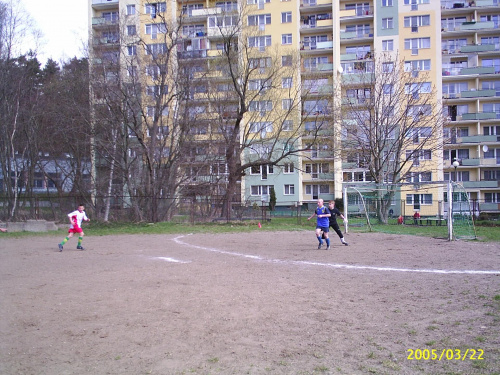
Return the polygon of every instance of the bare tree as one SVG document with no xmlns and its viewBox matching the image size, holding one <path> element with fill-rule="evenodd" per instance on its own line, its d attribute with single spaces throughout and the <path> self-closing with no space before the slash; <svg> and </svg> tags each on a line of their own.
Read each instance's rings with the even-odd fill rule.
<svg viewBox="0 0 500 375">
<path fill-rule="evenodd" d="M 316 141 L 317 135 L 329 127 L 331 123 L 326 116 L 331 109 L 330 95 L 316 95 L 306 106 L 307 89 L 300 86 L 300 59 L 295 51 L 278 47 L 277 43 L 271 44 L 271 36 L 266 34 L 258 25 L 257 17 L 251 14 L 248 7 L 231 3 L 219 8 L 215 15 L 209 17 L 207 33 L 213 42 L 209 51 L 211 58 L 205 74 L 207 84 L 206 95 L 205 120 L 209 122 L 211 135 L 218 144 L 218 156 L 226 165 L 226 181 L 223 193 L 221 215 L 230 220 L 232 202 L 239 202 L 238 182 L 249 169 L 267 165 L 278 165 L 310 148 Z M 303 128 L 306 119 L 315 124 L 309 129 Z"/>
<path fill-rule="evenodd" d="M 345 95 L 342 100 L 343 107 L 344 149 L 346 159 L 357 163 L 358 167 L 365 168 L 371 181 L 379 187 L 377 191 L 379 204 L 377 215 L 380 222 L 387 223 L 388 210 L 399 184 L 411 181 L 417 176 L 419 180 L 430 181 L 433 170 L 429 170 L 429 164 L 425 164 L 425 160 L 441 158 L 442 144 L 441 140 L 444 117 L 441 112 L 440 103 L 436 101 L 436 89 L 432 84 L 429 74 L 396 57 L 392 59 L 384 55 L 379 55 L 368 61 L 355 63 L 353 74 L 344 74 L 343 79 L 343 91 Z"/>
<path fill-rule="evenodd" d="M 170 218 L 179 199 L 179 188 L 185 180 L 179 169 L 190 140 L 191 129 L 196 119 L 189 116 L 184 101 L 189 100 L 189 74 L 190 61 L 178 61 L 177 48 L 180 38 L 181 21 L 165 18 L 166 10 L 157 8 L 148 8 L 152 23 L 146 24 L 146 35 L 142 36 L 130 31 L 135 25 L 125 18 L 121 19 L 119 26 L 113 25 L 94 36 L 94 63 L 92 67 L 92 89 L 94 104 L 94 128 L 96 152 L 100 167 L 99 179 L 96 183 L 100 192 L 106 197 L 105 215 L 106 220 L 111 196 L 127 197 L 121 206 L 130 206 L 138 220 L 159 221 Z M 110 43 L 109 38 L 115 38 L 116 49 L 99 48 L 99 41 L 104 37 Z M 121 27 L 123 32 L 118 32 L 117 27 Z"/>
</svg>

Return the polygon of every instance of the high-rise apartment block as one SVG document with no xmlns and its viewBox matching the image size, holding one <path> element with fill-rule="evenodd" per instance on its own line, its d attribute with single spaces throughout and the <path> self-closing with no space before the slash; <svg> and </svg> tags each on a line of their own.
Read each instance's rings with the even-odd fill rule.
<svg viewBox="0 0 500 375">
<path fill-rule="evenodd" d="M 500 0 L 375 0 L 371 1 L 331 0 L 259 0 L 213 1 L 89 0 L 90 50 L 91 72 L 110 77 L 121 93 L 140 83 L 134 94 L 141 112 L 143 130 L 129 126 L 130 148 L 122 151 L 132 158 L 135 146 L 165 137 L 170 142 L 160 154 L 173 156 L 176 137 L 190 137 L 179 161 L 172 162 L 179 183 L 174 187 L 182 195 L 222 196 L 226 192 L 232 169 L 249 164 L 237 177 L 234 204 L 266 204 L 273 189 L 277 206 L 289 207 L 342 197 L 345 186 L 364 186 L 374 181 L 369 154 L 347 140 L 359 133 L 359 121 L 352 111 L 367 112 L 377 109 L 366 105 L 375 101 L 377 82 L 385 73 L 389 74 L 399 66 L 417 83 L 406 82 L 401 92 L 415 101 L 405 109 L 397 109 L 413 121 L 414 128 L 404 136 L 395 131 L 381 138 L 406 137 L 413 141 L 397 151 L 396 161 L 411 158 L 411 172 L 404 168 L 397 173 L 405 175 L 394 196 L 393 212 L 398 215 L 405 204 L 407 214 L 425 206 L 433 208 L 427 214 L 442 213 L 442 202 L 447 200 L 445 182 L 449 180 L 463 184 L 475 212 L 500 212 Z M 93 103 L 96 109 L 109 101 L 106 79 L 92 84 Z M 197 114 L 188 132 L 176 131 L 171 123 L 177 122 L 183 112 Z M 245 145 L 231 162 L 227 146 L 231 141 Z M 419 119 L 432 114 L 440 118 L 431 125 L 417 125 Z M 170 56 L 164 66 L 147 62 L 162 54 Z M 235 123 L 241 126 L 237 139 L 227 137 Z M 419 139 L 433 137 L 432 146 L 418 147 Z M 392 95 L 393 84 L 384 83 L 380 93 Z M 164 72 L 168 73 L 161 84 L 152 81 Z M 393 183 L 393 178 L 382 178 L 379 183 Z M 372 114 L 368 117 L 373 126 L 378 120 Z M 430 93 L 424 105 L 416 102 Z M 150 99 L 163 96 L 164 104 Z M 220 60 L 225 57 L 226 66 L 221 69 Z M 418 188 L 424 184 L 430 185 L 424 192 Z M 156 120 L 154 130 L 146 124 Z M 139 165 L 148 161 L 141 154 Z M 258 162 L 268 157 L 270 163 Z M 273 147 L 268 155 L 266 147 Z M 288 153 L 293 148 L 301 151 Z"/>
</svg>

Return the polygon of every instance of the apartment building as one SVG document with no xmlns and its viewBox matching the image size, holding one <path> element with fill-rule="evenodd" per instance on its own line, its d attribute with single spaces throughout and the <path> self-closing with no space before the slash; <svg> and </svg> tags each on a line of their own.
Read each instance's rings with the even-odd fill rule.
<svg viewBox="0 0 500 375">
<path fill-rule="evenodd" d="M 404 60 L 405 70 L 416 77 L 425 74 L 427 81 L 418 88 L 423 96 L 432 89 L 436 106 L 445 110 L 447 120 L 444 126 L 432 130 L 439 140 L 445 140 L 444 147 L 419 151 L 408 179 L 412 184 L 398 190 L 393 209 L 395 213 L 426 209 L 429 214 L 441 213 L 447 197 L 442 185 L 418 190 L 424 184 L 450 180 L 463 182 L 469 196 L 481 211 L 498 211 L 500 202 L 499 178 L 500 174 L 500 64 L 498 20 L 500 12 L 497 0 L 468 1 L 392 0 L 357 1 L 347 0 L 249 0 L 244 2 L 191 0 L 166 2 L 135 0 L 89 0 L 91 69 L 101 68 L 103 57 L 109 61 L 121 61 L 140 52 L 141 45 L 130 43 L 129 36 L 140 35 L 154 43 L 155 36 L 168 31 L 154 25 L 164 20 L 181 23 L 176 59 L 177 64 L 188 61 L 195 70 L 190 79 L 198 113 L 215 113 L 227 119 L 237 115 L 238 97 L 226 97 L 224 108 L 214 108 L 203 82 L 216 82 L 219 93 L 232 84 L 216 68 L 215 60 L 225 49 L 221 30 L 242 20 L 238 51 L 251 47 L 260 55 L 252 62 L 264 70 L 268 67 L 268 54 L 278 53 L 284 66 L 288 58 L 296 55 L 301 60 L 295 71 L 280 79 L 284 97 L 255 101 L 251 104 L 262 117 L 260 122 L 247 113 L 243 121 L 263 138 L 276 131 L 275 122 L 263 119 L 269 114 L 291 109 L 290 88 L 295 86 L 301 93 L 299 110 L 293 111 L 280 125 L 282 148 L 291 147 L 283 139 L 298 126 L 306 130 L 293 146 L 308 149 L 283 159 L 277 165 L 263 164 L 248 168 L 238 185 L 241 204 L 263 203 L 268 201 L 271 189 L 275 192 L 278 206 L 314 205 L 317 198 L 332 199 L 342 197 L 344 186 L 363 186 L 373 180 L 365 163 L 357 158 L 356 153 L 344 153 L 343 130 L 349 124 L 339 116 L 339 103 L 346 98 L 355 98 L 359 105 L 373 93 L 361 78 L 376 71 L 376 56 L 383 54 Z M 207 137 L 214 122 L 214 114 L 196 122 L 199 156 L 224 143 L 221 137 Z M 221 151 L 204 171 L 204 181 L 218 183 L 218 190 L 223 191 L 227 166 Z M 255 157 L 251 149 L 242 153 L 242 159 Z M 255 34 L 242 36 L 248 30 L 258 30 Z M 255 85 L 264 76 L 251 80 Z M 194 168 L 196 159 L 191 159 L 190 166 Z M 414 137 L 424 136 L 424 129 Z M 459 163 L 455 168 L 452 163 L 456 158 Z M 146 67 L 135 67 L 141 73 Z M 162 45 L 155 46 L 161 54 Z M 314 141 L 310 148 L 304 146 Z"/>
</svg>

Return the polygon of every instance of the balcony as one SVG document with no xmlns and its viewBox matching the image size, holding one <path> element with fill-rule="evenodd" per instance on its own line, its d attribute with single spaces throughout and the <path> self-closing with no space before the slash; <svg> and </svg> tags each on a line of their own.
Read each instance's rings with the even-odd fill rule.
<svg viewBox="0 0 500 375">
<path fill-rule="evenodd" d="M 92 25 L 93 27 L 104 26 L 110 26 L 114 25 L 118 26 L 119 22 L 119 19 L 117 18 L 112 18 L 112 19 L 101 17 L 92 17 Z"/>
<path fill-rule="evenodd" d="M 459 9 L 468 8 L 496 6 L 493 0 L 476 0 L 472 1 L 466 0 L 468 1 L 460 0 L 442 0 L 441 3 L 441 8 L 444 9 Z"/>
<path fill-rule="evenodd" d="M 182 51 L 179 51 L 178 54 L 178 58 L 180 59 L 199 58 L 206 58 L 207 56 L 207 51 L 206 49 L 204 50 Z"/>
<path fill-rule="evenodd" d="M 479 181 L 463 181 L 462 183 L 465 189 L 487 189 L 498 188 L 499 186 L 499 182 L 497 181 L 492 181 L 483 180 Z"/>
<path fill-rule="evenodd" d="M 461 93 L 461 97 L 464 98 L 470 98 L 489 97 L 495 97 L 496 93 L 497 92 L 493 89 L 485 90 L 477 90 L 473 89 L 469 91 L 462 91 Z"/>
<path fill-rule="evenodd" d="M 443 68 L 442 70 L 442 74 L 443 78 L 448 76 L 471 75 L 496 74 L 495 73 L 495 67 L 484 67 L 479 66 L 479 67 L 456 68 Z"/>
<path fill-rule="evenodd" d="M 323 19 L 317 20 L 314 22 L 305 23 L 301 24 L 300 28 L 301 32 L 310 31 L 321 31 L 325 29 L 331 29 L 333 26 L 333 21 L 332 17 L 327 19 Z"/>
<path fill-rule="evenodd" d="M 117 8 L 119 4 L 119 0 L 92 0 L 92 8 L 97 9 L 102 9 Z"/>
<path fill-rule="evenodd" d="M 478 112 L 476 113 L 465 113 L 461 115 L 461 120 L 468 121 L 473 120 L 471 121 L 485 120 L 496 119 L 496 113 L 494 112 Z"/>
<path fill-rule="evenodd" d="M 465 53 L 474 53 L 485 52 L 494 51 L 499 49 L 497 45 L 497 47 L 493 44 L 481 44 L 477 45 L 468 45 L 460 47 L 460 52 Z"/>
<path fill-rule="evenodd" d="M 331 11 L 332 9 L 332 4 L 331 0 L 311 0 L 307 1 L 301 1 L 300 6 L 300 10 L 301 12 L 322 11 Z"/>
<path fill-rule="evenodd" d="M 375 77 L 373 72 L 356 72 L 354 73 L 342 74 L 342 83 L 346 85 L 350 85 L 363 83 L 364 84 L 371 83 L 375 81 Z"/>
<path fill-rule="evenodd" d="M 369 29 L 362 30 L 356 31 L 351 31 L 341 30 L 340 35 L 340 41 L 355 39 L 357 40 L 365 38 L 369 39 L 373 38 L 373 29 Z"/>
<path fill-rule="evenodd" d="M 116 38 L 95 38 L 92 40 L 92 44 L 94 47 L 99 46 L 115 46 L 119 45 L 120 42 L 118 37 Z"/>
<path fill-rule="evenodd" d="M 490 143 L 497 142 L 499 138 L 495 135 L 475 135 L 473 136 L 457 137 L 457 144 L 474 143 L 472 144 L 485 143 Z"/>
<path fill-rule="evenodd" d="M 351 19 L 362 18 L 373 18 L 373 7 L 359 7 L 361 8 L 353 9 L 345 9 L 345 8 L 340 10 L 340 20 L 342 21 L 346 19 L 353 20 Z"/>
<path fill-rule="evenodd" d="M 319 64 L 312 66 L 307 67 L 303 67 L 302 71 L 303 73 L 316 72 L 332 72 L 333 70 L 333 63 L 329 63 L 327 64 Z"/>
<path fill-rule="evenodd" d="M 333 49 L 333 41 L 316 42 L 315 44 L 314 44 L 310 42 L 306 42 L 302 41 L 301 44 L 301 51 L 314 51 L 312 50 L 320 51 L 329 50 Z"/>
<path fill-rule="evenodd" d="M 332 83 L 327 85 L 323 85 L 315 87 L 309 88 L 302 88 L 302 95 L 310 96 L 319 95 L 329 94 L 333 93 L 333 87 Z"/>
</svg>

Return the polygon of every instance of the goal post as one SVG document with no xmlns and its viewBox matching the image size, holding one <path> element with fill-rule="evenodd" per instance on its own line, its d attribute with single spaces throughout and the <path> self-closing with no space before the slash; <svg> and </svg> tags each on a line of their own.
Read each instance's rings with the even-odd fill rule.
<svg viewBox="0 0 500 375">
<path fill-rule="evenodd" d="M 343 188 L 344 216 L 349 219 L 345 227 L 346 234 L 354 226 L 366 226 L 369 231 L 394 231 L 393 225 L 416 226 L 441 226 L 435 232 L 449 240 L 462 239 L 475 239 L 474 219 L 468 194 L 461 184 L 442 180 L 441 182 L 425 182 L 392 184 L 346 183 Z"/>
</svg>

